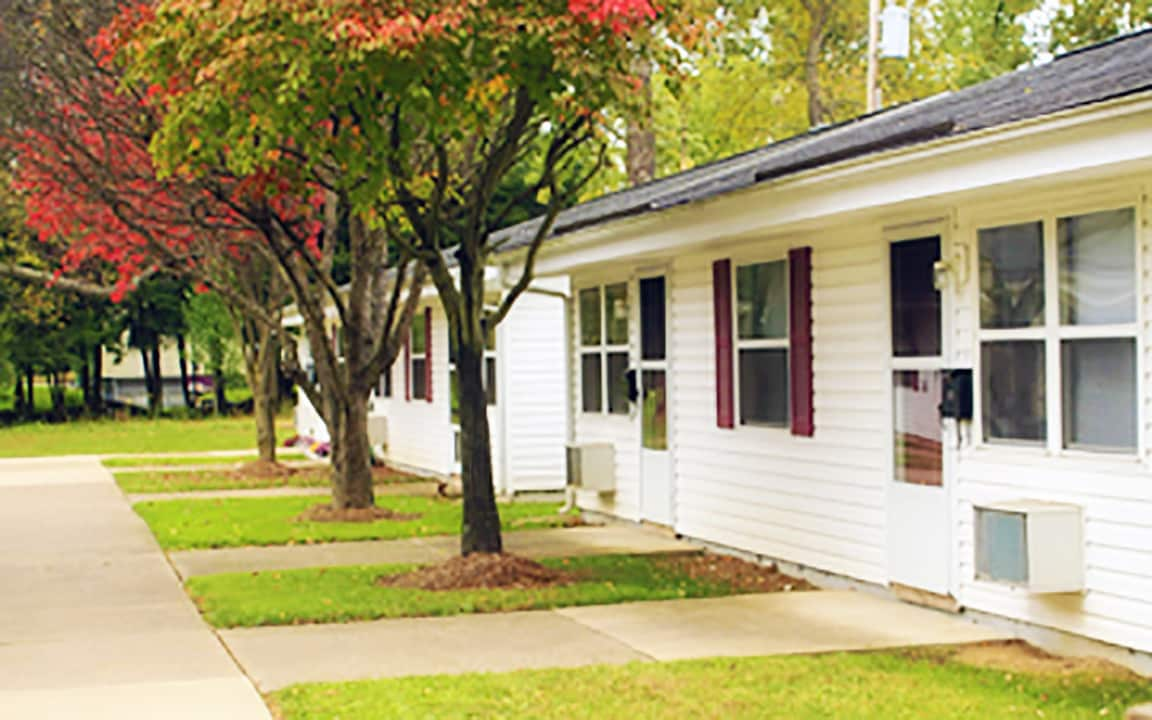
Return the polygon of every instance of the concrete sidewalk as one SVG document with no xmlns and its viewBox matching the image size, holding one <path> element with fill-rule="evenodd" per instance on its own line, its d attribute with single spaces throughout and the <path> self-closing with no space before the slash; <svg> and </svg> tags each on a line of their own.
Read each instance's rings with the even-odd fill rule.
<svg viewBox="0 0 1152 720">
<path fill-rule="evenodd" d="M 234 654 L 263 691 L 272 691 L 294 683 L 538 668 L 683 659 L 866 650 L 921 645 L 954 644 L 1003 639 L 1009 637 L 946 614 L 851 591 L 736 596 L 724 598 L 651 602 L 503 614 L 390 620 L 354 624 L 240 629 L 220 632 Z"/>
<path fill-rule="evenodd" d="M 211 718 L 243 720 L 270 718 L 263 701 L 214 634 L 200 618 L 143 522 L 134 514 L 96 458 L 74 457 L 65 459 L 0 461 L 0 678 L 0 716 L 7 718 L 114 718 L 118 720 L 162 718 Z"/>
<path fill-rule="evenodd" d="M 300 487 L 288 486 L 282 487 L 210 490 L 178 491 L 155 493 L 126 493 L 126 497 L 131 504 L 152 501 L 245 498 L 256 498 L 302 496 L 330 497 L 332 490 L 328 487 Z M 438 485 L 434 482 L 405 482 L 376 485 L 374 491 L 377 497 L 418 495 L 423 496 L 437 496 Z"/>
<path fill-rule="evenodd" d="M 459 538 L 454 535 L 396 540 L 325 543 L 310 545 L 251 547 L 173 552 L 168 555 L 182 577 L 210 574 L 277 570 L 343 565 L 433 563 L 447 560 L 459 553 Z M 506 551 L 535 558 L 613 554 L 658 554 L 699 552 L 696 547 L 656 532 L 621 524 L 557 529 L 524 530 L 504 533 Z"/>
</svg>

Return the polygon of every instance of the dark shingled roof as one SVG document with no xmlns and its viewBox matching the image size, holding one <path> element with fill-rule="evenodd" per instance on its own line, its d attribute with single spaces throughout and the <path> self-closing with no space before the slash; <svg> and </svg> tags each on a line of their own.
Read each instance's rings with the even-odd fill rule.
<svg viewBox="0 0 1152 720">
<path fill-rule="evenodd" d="M 1120 37 L 1059 56 L 1047 64 L 1026 68 L 958 91 L 948 92 L 823 128 L 577 205 L 559 214 L 552 232 L 553 237 L 617 219 L 634 216 L 709 198 L 763 182 L 842 161 L 1043 116 L 1152 89 L 1152 29 Z M 529 244 L 540 221 L 531 220 L 496 233 L 497 240 L 505 241 L 504 251 Z"/>
</svg>

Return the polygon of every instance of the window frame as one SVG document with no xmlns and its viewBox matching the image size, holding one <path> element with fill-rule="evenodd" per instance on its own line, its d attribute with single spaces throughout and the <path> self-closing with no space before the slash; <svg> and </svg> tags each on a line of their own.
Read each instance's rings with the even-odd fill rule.
<svg viewBox="0 0 1152 720">
<path fill-rule="evenodd" d="M 576 287 L 573 296 L 576 309 L 575 317 L 576 360 L 575 367 L 576 391 L 580 416 L 627 417 L 631 414 L 630 401 L 626 401 L 623 410 L 612 411 L 610 399 L 610 379 L 608 373 L 608 358 L 612 355 L 624 355 L 628 369 L 633 367 L 632 341 L 636 323 L 634 316 L 635 307 L 633 282 L 628 279 L 606 280 Z M 625 291 L 627 330 L 625 342 L 613 344 L 608 342 L 607 288 L 612 286 L 623 286 Z M 583 400 L 583 357 L 597 355 L 600 369 L 600 410 L 585 410 Z M 599 344 L 585 346 L 583 336 L 583 307 L 581 301 L 581 293 L 593 289 L 597 290 L 599 301 Z"/>
<path fill-rule="evenodd" d="M 792 410 L 791 405 L 792 381 L 791 314 L 792 307 L 790 262 L 788 254 L 789 247 L 777 252 L 731 258 L 731 314 L 733 367 L 732 378 L 734 424 L 736 429 L 744 428 L 791 433 Z M 739 270 L 744 267 L 781 262 L 784 267 L 784 306 L 785 330 L 783 338 L 761 339 L 744 339 L 740 338 L 739 295 Z M 785 405 L 787 413 L 781 423 L 756 421 L 748 422 L 743 419 L 741 389 L 742 350 L 783 349 L 786 354 L 787 375 L 786 387 L 789 397 Z"/>
<path fill-rule="evenodd" d="M 428 358 L 427 347 L 427 339 L 430 334 L 426 324 L 429 320 L 421 308 L 413 317 L 409 330 L 408 375 L 408 402 L 427 402 L 427 383 L 425 379 L 424 392 L 418 396 L 416 392 L 416 362 L 421 359 L 425 364 L 425 370 L 419 375 L 426 379 Z M 424 326 L 425 347 L 422 353 L 416 353 L 415 333 L 417 325 L 417 317 Z"/>
<path fill-rule="evenodd" d="M 1142 458 L 1146 451 L 1144 393 L 1145 348 L 1140 333 L 1145 317 L 1142 271 L 1145 251 L 1145 210 L 1143 196 L 1125 192 L 1110 194 L 1107 199 L 1097 197 L 1080 201 L 1051 201 L 1041 206 L 1049 209 L 1030 212 L 1018 210 L 978 216 L 971 225 L 970 269 L 973 287 L 975 411 L 973 421 L 973 442 L 977 447 L 1059 457 L 1120 460 Z M 1095 325 L 1065 325 L 1061 322 L 1059 220 L 1118 210 L 1131 210 L 1133 214 L 1133 272 L 1135 279 L 1135 313 L 1133 322 Z M 1064 435 L 1065 415 L 1063 343 L 1072 340 L 1109 340 L 1130 340 L 1134 343 L 1135 447 L 1114 448 L 1065 445 Z M 1043 322 L 1038 326 L 1022 328 L 984 329 L 981 323 L 980 252 L 980 231 L 988 229 L 1035 222 L 1042 223 L 1042 265 L 1044 276 L 1044 303 Z M 999 341 L 1040 341 L 1044 351 L 1044 439 L 1040 441 L 985 438 L 983 378 L 984 374 L 983 345 Z"/>
</svg>

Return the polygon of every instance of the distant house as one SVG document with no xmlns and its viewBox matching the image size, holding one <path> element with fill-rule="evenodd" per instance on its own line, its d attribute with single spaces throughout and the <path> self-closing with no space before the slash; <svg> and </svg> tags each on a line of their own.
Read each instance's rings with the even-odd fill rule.
<svg viewBox="0 0 1152 720">
<path fill-rule="evenodd" d="M 103 395 L 106 402 L 117 402 L 145 409 L 149 403 L 143 363 L 138 350 L 128 348 L 119 356 L 104 350 L 103 367 Z M 163 403 L 165 409 L 184 407 L 178 351 L 175 342 L 168 342 L 161 347 L 161 363 L 163 390 Z M 189 367 L 190 375 L 192 371 L 190 362 Z M 190 376 L 189 381 L 196 380 Z"/>
<path fill-rule="evenodd" d="M 537 284 L 522 296 L 498 328 L 486 357 L 485 375 L 488 392 L 494 480 L 498 492 L 508 494 L 531 491 L 552 491 L 564 489 L 565 385 L 562 370 L 565 357 L 563 317 L 567 284 L 564 280 Z M 460 473 L 459 424 L 454 402 L 455 372 L 446 318 L 436 294 L 429 288 L 417 312 L 401 358 L 381 378 L 371 403 L 370 424 L 382 437 L 381 454 L 391 465 L 444 478 Z M 330 438 L 325 422 L 302 391 L 297 392 L 296 430 L 303 439 L 327 443 Z M 306 342 L 301 342 L 301 366 L 311 367 L 311 354 Z M 494 274 L 489 285 L 498 290 L 500 281 Z M 298 323 L 300 318 L 289 316 L 288 324 Z M 339 337 L 335 329 L 329 337 Z"/>
<path fill-rule="evenodd" d="M 1152 33 L 1140 33 L 1057 58 L 1051 63 L 823 129 L 578 206 L 563 213 L 538 262 L 539 274 L 571 278 L 568 443 L 599 474 L 575 477 L 581 508 L 666 526 L 685 536 L 867 586 L 889 586 L 903 597 L 953 608 L 1071 648 L 1078 642 L 1152 669 L 1152 274 L 1148 195 L 1152 179 Z M 505 231 L 510 246 L 527 243 L 532 223 Z"/>
</svg>

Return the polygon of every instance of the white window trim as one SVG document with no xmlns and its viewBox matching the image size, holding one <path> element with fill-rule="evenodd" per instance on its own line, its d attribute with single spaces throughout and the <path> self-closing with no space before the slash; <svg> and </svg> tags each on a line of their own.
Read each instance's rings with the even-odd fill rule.
<svg viewBox="0 0 1152 720">
<path fill-rule="evenodd" d="M 632 284 L 626 279 L 600 282 L 579 287 L 575 292 L 577 311 L 576 333 L 577 359 L 578 359 L 576 377 L 579 413 L 585 416 L 626 417 L 630 414 L 628 408 L 623 412 L 610 412 L 610 388 L 608 373 L 608 355 L 621 354 L 627 356 L 629 367 L 632 363 L 631 346 L 631 338 L 633 330 L 633 293 Z M 626 317 L 628 325 L 625 344 L 608 344 L 606 291 L 607 287 L 621 285 L 625 288 L 625 298 L 627 306 Z M 583 400 L 583 359 L 585 355 L 598 355 L 600 360 L 600 411 L 585 410 Z M 583 306 L 581 299 L 583 292 L 594 289 L 598 292 L 599 302 L 600 343 L 595 345 L 585 345 L 582 338 L 583 318 Z"/>
<path fill-rule="evenodd" d="M 783 423 L 745 422 L 742 413 L 740 378 L 741 374 L 741 350 L 784 349 L 787 353 L 788 372 L 787 389 L 790 397 L 791 392 L 792 362 L 790 328 L 791 306 L 791 278 L 789 257 L 786 249 L 783 253 L 732 259 L 730 270 L 733 358 L 732 384 L 735 425 L 737 429 L 746 428 L 754 432 L 771 432 L 791 434 L 791 400 L 789 396 L 788 413 Z M 777 262 L 784 262 L 785 333 L 783 338 L 763 339 L 741 339 L 739 321 L 739 268 Z"/>
<path fill-rule="evenodd" d="M 1145 428 L 1144 378 L 1145 348 L 1140 335 L 1146 313 L 1142 278 L 1145 250 L 1145 195 L 1123 192 L 1106 199 L 1095 197 L 1079 202 L 1072 201 L 1047 204 L 1057 210 L 989 214 L 976 218 L 972 225 L 971 269 L 975 296 L 974 400 L 973 443 L 977 449 L 1008 450 L 1025 455 L 1044 455 L 1065 458 L 1124 460 L 1145 458 L 1147 446 Z M 1060 322 L 1058 223 L 1059 219 L 1130 208 L 1134 211 L 1135 321 L 1123 324 L 1062 326 Z M 1082 447 L 1064 447 L 1064 405 L 1061 342 L 1076 339 L 1132 339 L 1135 344 L 1136 447 L 1132 449 L 1097 449 Z M 1044 289 L 1044 324 L 1038 327 L 1003 329 L 984 329 L 981 325 L 979 233 L 982 229 L 1042 222 Z M 1045 355 L 1045 440 L 985 439 L 983 423 L 984 409 L 983 384 L 983 345 L 989 341 L 1042 341 Z"/>
<path fill-rule="evenodd" d="M 421 308 L 418 312 L 425 325 L 425 350 L 422 354 L 415 351 L 415 323 L 413 322 L 409 329 L 409 353 L 407 378 L 409 387 L 408 392 L 409 402 L 427 402 L 427 386 L 423 397 L 417 397 L 415 390 L 415 385 L 417 374 L 415 370 L 415 361 L 423 359 L 427 368 L 427 339 L 430 334 L 430 330 L 427 325 L 430 319 Z M 424 376 L 427 377 L 427 369 Z"/>
</svg>

